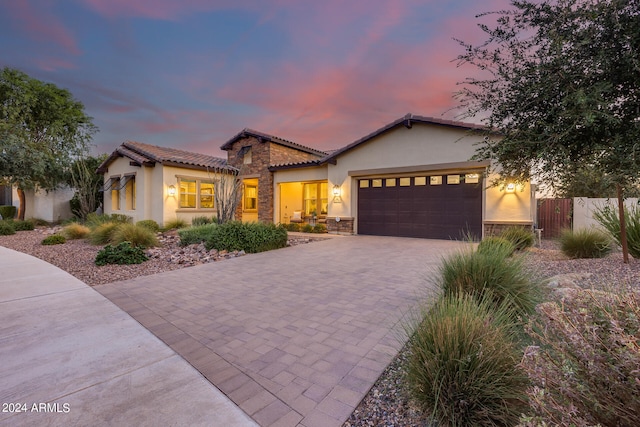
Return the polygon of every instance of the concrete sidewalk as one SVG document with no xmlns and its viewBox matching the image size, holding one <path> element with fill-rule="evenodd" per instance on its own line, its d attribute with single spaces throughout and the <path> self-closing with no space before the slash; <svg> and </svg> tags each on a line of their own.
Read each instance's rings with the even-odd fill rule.
<svg viewBox="0 0 640 427">
<path fill-rule="evenodd" d="M 186 361 L 124 312 L 91 288 L 60 269 L 29 255 L 0 247 L 0 405 L 0 425 L 15 426 L 125 425 L 146 426 L 255 426 L 254 422 Z"/>
</svg>

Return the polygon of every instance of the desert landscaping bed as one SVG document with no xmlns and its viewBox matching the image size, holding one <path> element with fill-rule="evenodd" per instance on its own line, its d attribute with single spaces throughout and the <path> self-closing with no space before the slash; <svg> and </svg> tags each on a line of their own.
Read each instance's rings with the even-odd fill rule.
<svg viewBox="0 0 640 427">
<path fill-rule="evenodd" d="M 60 245 L 41 245 L 42 240 L 49 235 L 61 231 L 59 227 L 46 227 L 28 231 L 20 231 L 15 234 L 6 236 L 0 236 L 0 246 L 28 254 L 43 260 L 64 270 L 85 283 L 91 286 L 99 285 L 183 268 L 201 264 L 220 261 L 238 256 L 243 256 L 244 252 L 207 251 L 204 245 L 181 246 L 179 238 L 175 230 L 164 233 L 159 233 L 160 247 L 148 249 L 147 253 L 149 260 L 141 264 L 96 266 L 94 262 L 97 254 L 103 246 L 93 245 L 84 240 L 69 240 L 65 243 Z M 303 235 L 293 234 L 289 236 L 288 245 L 293 246 L 324 239 L 317 235 Z"/>
</svg>

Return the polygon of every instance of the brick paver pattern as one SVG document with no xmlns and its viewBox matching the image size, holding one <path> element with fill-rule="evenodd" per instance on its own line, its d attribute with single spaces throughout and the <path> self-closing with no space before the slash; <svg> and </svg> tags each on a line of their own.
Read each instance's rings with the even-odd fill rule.
<svg viewBox="0 0 640 427">
<path fill-rule="evenodd" d="M 187 360 L 261 426 L 331 427 L 343 424 L 405 342 L 402 321 L 419 299 L 433 297 L 435 287 L 430 280 L 443 255 L 462 246 L 460 242 L 367 236 L 347 236 L 291 248 L 287 248 L 95 287 L 101 293 L 123 309 Z"/>
</svg>

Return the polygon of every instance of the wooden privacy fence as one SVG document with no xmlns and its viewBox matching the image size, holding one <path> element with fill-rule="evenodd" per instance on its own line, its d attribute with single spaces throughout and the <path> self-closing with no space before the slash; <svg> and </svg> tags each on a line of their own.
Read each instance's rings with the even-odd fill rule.
<svg viewBox="0 0 640 427">
<path fill-rule="evenodd" d="M 562 229 L 572 228 L 573 199 L 553 199 L 547 198 L 537 200 L 537 218 L 538 228 L 542 229 L 542 238 L 552 238 L 559 237 Z"/>
</svg>

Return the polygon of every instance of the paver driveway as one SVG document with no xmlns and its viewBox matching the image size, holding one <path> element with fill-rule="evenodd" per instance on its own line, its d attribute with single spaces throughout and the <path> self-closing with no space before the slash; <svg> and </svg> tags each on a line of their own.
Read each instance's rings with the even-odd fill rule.
<svg viewBox="0 0 640 427">
<path fill-rule="evenodd" d="M 429 297 L 426 277 L 431 274 L 444 254 L 459 247 L 462 243 L 449 241 L 363 236 L 348 236 L 224 261 L 95 287 L 100 292 L 126 311 L 181 355 L 262 426 L 289 426 L 322 427 L 341 426 L 401 347 L 399 320 L 420 297 Z"/>
</svg>

